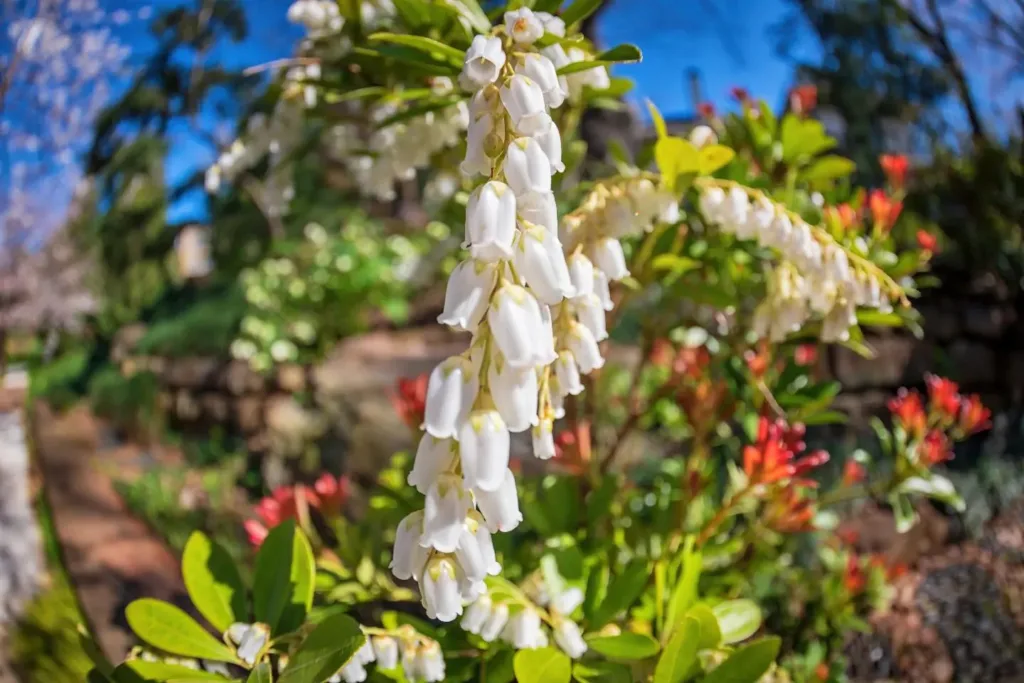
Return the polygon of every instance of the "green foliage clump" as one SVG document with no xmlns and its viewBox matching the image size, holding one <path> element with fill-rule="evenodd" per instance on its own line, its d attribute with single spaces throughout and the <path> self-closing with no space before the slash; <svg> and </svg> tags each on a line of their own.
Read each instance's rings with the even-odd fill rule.
<svg viewBox="0 0 1024 683">
<path fill-rule="evenodd" d="M 158 402 L 159 394 L 159 380 L 153 373 L 141 372 L 126 378 L 117 368 L 107 366 L 93 377 L 89 384 L 88 395 L 93 412 L 99 417 L 110 421 L 117 429 L 140 436 L 150 436 L 161 427 Z"/>
<path fill-rule="evenodd" d="M 192 305 L 168 317 L 160 319 L 153 323 L 135 347 L 137 354 L 178 357 L 189 356 L 225 355 L 235 337 L 241 320 L 246 310 L 246 303 L 242 294 L 237 288 L 232 287 L 224 291 L 215 291 L 205 297 L 200 296 Z"/>
<path fill-rule="evenodd" d="M 29 398 L 43 400 L 57 410 L 64 410 L 80 399 L 82 378 L 87 369 L 91 351 L 84 347 L 71 349 L 47 364 L 41 365 L 32 371 L 30 378 Z"/>
</svg>

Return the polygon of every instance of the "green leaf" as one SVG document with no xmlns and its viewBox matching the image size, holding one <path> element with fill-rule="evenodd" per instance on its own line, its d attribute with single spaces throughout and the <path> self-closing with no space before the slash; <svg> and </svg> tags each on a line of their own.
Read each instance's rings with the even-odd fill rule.
<svg viewBox="0 0 1024 683">
<path fill-rule="evenodd" d="M 443 110 L 459 102 L 463 97 L 458 94 L 454 94 L 430 99 L 429 101 L 420 103 L 415 106 L 408 107 L 388 117 L 376 124 L 376 128 L 383 129 L 396 123 L 420 117 L 428 113 Z"/>
<path fill-rule="evenodd" d="M 659 643 L 649 635 L 637 633 L 625 632 L 615 636 L 594 636 L 587 639 L 590 649 L 611 658 L 631 660 L 645 659 L 658 653 L 660 649 Z"/>
<path fill-rule="evenodd" d="M 598 661 L 591 661 L 587 662 L 577 662 L 573 669 L 573 677 L 581 683 L 633 683 L 633 679 L 628 665 L 616 662 Z"/>
<path fill-rule="evenodd" d="M 576 0 L 562 11 L 561 17 L 568 28 L 580 22 L 598 9 L 604 0 Z"/>
<path fill-rule="evenodd" d="M 679 627 L 675 629 L 656 665 L 653 683 L 680 683 L 691 669 L 697 658 L 698 647 L 700 640 L 700 625 L 696 618 L 686 617 Z"/>
<path fill-rule="evenodd" d="M 837 155 L 829 155 L 817 159 L 799 173 L 798 178 L 803 181 L 808 182 L 831 180 L 848 176 L 856 169 L 856 165 L 853 161 Z"/>
<path fill-rule="evenodd" d="M 273 529 L 263 543 L 257 556 L 253 588 L 255 617 L 258 621 L 269 625 L 274 635 L 295 630 L 302 624 L 312 603 L 315 580 L 315 560 L 309 542 L 301 532 L 297 530 L 293 520 L 288 520 Z"/>
<path fill-rule="evenodd" d="M 588 577 L 583 608 L 584 615 L 588 622 L 592 622 L 596 614 L 601 603 L 607 594 L 608 585 L 610 578 L 610 570 L 607 564 L 602 563 L 591 569 Z"/>
<path fill-rule="evenodd" d="M 718 620 L 714 613 L 707 605 L 701 603 L 695 605 L 688 610 L 687 616 L 696 619 L 700 625 L 700 637 L 698 646 L 698 650 L 718 648 L 722 643 L 722 634 L 720 629 Z"/>
<path fill-rule="evenodd" d="M 762 621 L 762 616 L 760 608 L 755 602 L 745 599 L 740 599 L 722 602 L 711 609 L 718 621 L 722 639 L 725 644 L 730 644 L 742 641 L 752 636 L 760 628 Z"/>
<path fill-rule="evenodd" d="M 248 621 L 245 589 L 234 561 L 226 551 L 201 532 L 196 531 L 190 537 L 185 547 L 182 560 L 183 579 L 190 598 L 203 617 L 220 632 L 226 632 L 232 623 Z"/>
<path fill-rule="evenodd" d="M 572 668 L 570 659 L 559 650 L 549 647 L 540 649 L 522 650 L 515 654 L 513 662 L 514 673 L 518 683 L 566 683 L 570 681 Z"/>
<path fill-rule="evenodd" d="M 650 576 L 650 567 L 645 559 L 639 558 L 630 562 L 622 573 L 613 579 L 608 588 L 607 595 L 597 608 L 590 626 L 593 629 L 598 629 L 610 621 L 616 616 L 633 605 L 644 589 Z"/>
<path fill-rule="evenodd" d="M 715 144 L 706 146 L 700 149 L 700 173 L 704 175 L 711 175 L 716 171 L 730 163 L 735 156 L 735 152 L 730 147 L 723 145 Z"/>
<path fill-rule="evenodd" d="M 668 136 L 667 129 L 664 119 L 660 112 L 651 100 L 647 99 L 646 102 L 651 118 L 659 139 L 664 138 Z"/>
<path fill-rule="evenodd" d="M 251 671 L 247 679 L 247 683 L 272 683 L 272 671 L 269 662 L 263 662 Z"/>
<path fill-rule="evenodd" d="M 384 32 L 377 32 L 369 36 L 368 40 L 372 42 L 381 42 L 409 47 L 429 55 L 434 60 L 451 63 L 461 68 L 465 59 L 465 52 L 444 43 L 422 36 Z"/>
<path fill-rule="evenodd" d="M 920 494 L 949 505 L 959 512 L 963 512 L 965 508 L 965 502 L 957 492 L 952 482 L 945 477 L 934 473 L 929 473 L 928 479 L 918 476 L 907 478 L 896 490 L 901 493 L 913 493 Z"/>
<path fill-rule="evenodd" d="M 671 192 L 676 186 L 678 176 L 691 173 L 698 173 L 700 169 L 700 154 L 697 148 L 687 140 L 678 137 L 671 136 L 660 138 L 655 145 L 655 160 L 664 182 Z"/>
<path fill-rule="evenodd" d="M 152 662 L 135 660 L 126 663 L 126 667 L 146 680 L 163 682 L 172 681 L 176 683 L 187 683 L 205 681 L 227 681 L 231 680 L 220 675 L 188 668 L 180 665 L 161 662 Z"/>
<path fill-rule="evenodd" d="M 639 48 L 630 44 L 623 44 L 599 54 L 594 58 L 570 63 L 558 69 L 557 75 L 566 75 L 585 71 L 599 67 L 604 67 L 619 63 L 636 63 L 642 61 L 642 54 Z"/>
<path fill-rule="evenodd" d="M 127 606 L 125 613 L 129 625 L 136 635 L 155 648 L 173 654 L 225 662 L 236 662 L 235 654 L 225 645 L 216 639 L 191 617 L 176 606 L 156 599 L 145 598 L 134 601 Z"/>
<path fill-rule="evenodd" d="M 290 658 L 287 666 L 279 679 L 279 683 L 321 683 L 333 675 L 350 660 L 365 642 L 366 638 L 357 622 L 345 614 L 335 614 L 318 624 Z"/>
<path fill-rule="evenodd" d="M 481 683 L 510 683 L 514 678 L 513 659 L 514 651 L 507 649 L 500 649 L 486 664 L 485 680 Z"/>
<path fill-rule="evenodd" d="M 751 643 L 735 651 L 731 656 L 705 676 L 703 683 L 756 683 L 769 669 L 777 657 L 781 642 L 778 637 L 769 637 Z"/>
<path fill-rule="evenodd" d="M 697 594 L 702 565 L 702 559 L 700 551 L 695 549 L 695 540 L 694 536 L 688 536 L 685 540 L 681 553 L 682 573 L 672 592 L 666 617 L 666 628 L 662 636 L 663 641 L 670 635 L 677 622 L 697 599 Z"/>
<path fill-rule="evenodd" d="M 800 421 L 807 426 L 834 424 L 842 424 L 848 422 L 848 416 L 840 411 L 830 410 L 819 412 L 801 417 Z"/>
<path fill-rule="evenodd" d="M 452 5 L 461 10 L 460 15 L 468 20 L 476 31 L 480 33 L 486 33 L 490 31 L 492 27 L 491 22 L 477 0 L 447 0 L 448 5 Z"/>
<path fill-rule="evenodd" d="M 416 70 L 430 74 L 455 77 L 459 74 L 461 67 L 446 60 L 440 61 L 427 58 L 423 52 L 406 46 L 383 44 L 372 48 L 358 46 L 352 49 L 352 55 L 374 59 L 392 59 L 412 67 Z"/>
<path fill-rule="evenodd" d="M 545 11 L 553 14 L 557 12 L 561 5 L 563 4 L 562 0 L 535 0 L 533 7 L 534 12 Z"/>
</svg>

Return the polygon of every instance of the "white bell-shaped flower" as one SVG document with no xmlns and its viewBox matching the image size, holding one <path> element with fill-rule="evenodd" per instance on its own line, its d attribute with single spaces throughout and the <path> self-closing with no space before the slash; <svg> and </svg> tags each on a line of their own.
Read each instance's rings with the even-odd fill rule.
<svg viewBox="0 0 1024 683">
<path fill-rule="evenodd" d="M 431 435 L 438 438 L 457 438 L 458 427 L 466 418 L 475 399 L 477 380 L 469 360 L 461 355 L 449 358 L 437 366 L 432 372 L 428 380 L 425 408 L 424 428 Z"/>
<path fill-rule="evenodd" d="M 450 467 L 455 457 L 453 453 L 454 443 L 450 438 L 440 439 L 425 432 L 420 441 L 415 456 L 413 467 L 407 478 L 407 483 L 417 488 L 420 493 L 426 494 L 430 489 L 439 475 Z"/>
<path fill-rule="evenodd" d="M 504 281 L 493 298 L 487 314 L 488 323 L 494 340 L 509 366 L 519 369 L 533 367 L 539 363 L 543 351 L 538 341 L 543 329 L 540 308 L 536 298 L 524 288 Z"/>
<path fill-rule="evenodd" d="M 737 230 L 737 237 L 744 239 L 749 239 L 762 240 L 764 235 L 769 231 L 772 223 L 775 218 L 775 207 L 771 202 L 765 198 L 761 198 L 754 202 L 748 215 L 748 219 L 742 230 Z"/>
<path fill-rule="evenodd" d="M 476 490 L 494 490 L 500 487 L 509 460 L 510 438 L 509 431 L 499 412 L 492 408 L 481 408 L 472 411 L 461 427 L 459 438 L 460 457 L 465 485 Z"/>
<path fill-rule="evenodd" d="M 821 338 L 824 343 L 836 343 L 848 341 L 850 337 L 850 329 L 857 324 L 856 309 L 850 302 L 844 300 L 837 303 L 825 317 L 822 324 Z"/>
<path fill-rule="evenodd" d="M 470 196 L 466 211 L 466 230 L 467 244 L 474 259 L 489 262 L 512 258 L 512 244 L 515 234 L 516 212 L 516 196 L 506 184 L 496 181 L 489 181 L 475 190 Z"/>
<path fill-rule="evenodd" d="M 555 371 L 558 384 L 563 395 L 579 395 L 584 389 L 581 380 L 580 371 L 573 353 L 569 351 L 561 351 L 555 363 Z"/>
<path fill-rule="evenodd" d="M 733 187 L 726 193 L 726 197 L 722 209 L 722 219 L 723 227 L 728 224 L 730 232 L 736 232 L 736 230 L 747 222 L 750 209 L 750 204 L 749 197 L 746 191 L 738 187 Z"/>
<path fill-rule="evenodd" d="M 493 606 L 490 613 L 479 634 L 485 642 L 492 642 L 498 638 L 504 630 L 508 622 L 509 616 L 509 610 L 507 604 L 500 603 Z"/>
<path fill-rule="evenodd" d="M 700 211 L 706 220 L 712 223 L 721 223 L 726 196 L 724 190 L 716 186 L 712 186 L 703 190 L 698 201 Z"/>
<path fill-rule="evenodd" d="M 460 622 L 461 627 L 467 632 L 479 635 L 491 614 L 493 604 L 490 596 L 485 593 L 478 598 L 472 603 L 466 609 Z"/>
<path fill-rule="evenodd" d="M 372 639 L 372 645 L 375 657 L 379 668 L 384 669 L 393 669 L 397 667 L 399 662 L 399 649 L 397 641 L 393 638 L 386 636 L 374 636 Z"/>
<path fill-rule="evenodd" d="M 550 109 L 555 109 L 562 105 L 567 95 L 557 74 L 555 65 L 548 57 L 541 53 L 531 52 L 523 55 L 516 63 L 515 71 L 528 77 L 538 84 L 544 96 L 546 106 Z"/>
<path fill-rule="evenodd" d="M 495 36 L 476 35 L 466 53 L 463 69 L 460 78 L 460 84 L 468 90 L 474 90 L 496 81 L 506 60 L 505 54 L 502 47 L 501 39 Z"/>
<path fill-rule="evenodd" d="M 565 171 L 565 166 L 562 160 L 562 144 L 561 135 L 557 125 L 552 122 L 548 128 L 534 137 L 540 145 L 548 158 L 550 167 L 550 171 L 552 175 Z"/>
<path fill-rule="evenodd" d="M 512 37 L 513 41 L 519 44 L 530 44 L 542 37 L 545 31 L 544 25 L 529 7 L 522 7 L 517 10 L 506 12 L 504 16 L 506 32 Z"/>
<path fill-rule="evenodd" d="M 578 322 L 572 322 L 567 340 L 569 349 L 575 358 L 581 373 L 588 374 L 594 370 L 603 367 L 605 361 L 601 355 L 597 342 L 589 329 Z"/>
<path fill-rule="evenodd" d="M 610 286 L 608 277 L 602 270 L 595 270 L 594 275 L 594 287 L 593 291 L 600 301 L 605 311 L 612 311 L 614 308 L 614 302 L 611 296 Z"/>
<path fill-rule="evenodd" d="M 490 364 L 488 375 L 489 389 L 495 405 L 509 432 L 516 433 L 527 430 L 537 422 L 538 390 L 537 374 L 533 367 L 519 369 L 510 367 L 503 359 L 495 357 Z"/>
<path fill-rule="evenodd" d="M 539 84 L 528 77 L 521 74 L 514 74 L 500 90 L 501 101 L 512 119 L 514 129 L 521 135 L 531 136 L 543 133 L 551 123 L 551 119 L 547 112 L 544 94 Z"/>
<path fill-rule="evenodd" d="M 576 587 L 570 587 L 554 596 L 550 602 L 550 606 L 561 615 L 568 616 L 572 614 L 583 602 L 585 596 L 583 591 Z"/>
<path fill-rule="evenodd" d="M 522 520 L 515 481 L 511 470 L 506 469 L 501 485 L 496 489 L 491 491 L 481 489 L 473 490 L 477 505 L 489 529 L 492 533 L 512 531 Z"/>
<path fill-rule="evenodd" d="M 479 597 L 487 592 L 487 585 L 483 580 L 477 581 L 471 581 L 459 567 L 459 587 L 460 593 L 464 602 L 473 602 Z"/>
<path fill-rule="evenodd" d="M 545 305 L 540 305 L 542 334 L 538 341 L 538 366 L 544 366 L 549 365 L 555 361 L 557 357 L 555 346 L 556 341 L 553 328 L 552 307 Z"/>
<path fill-rule="evenodd" d="M 414 577 L 418 577 L 423 568 L 426 557 L 420 542 L 423 530 L 424 511 L 416 511 L 406 516 L 398 525 L 390 567 L 394 576 L 401 580 L 407 580 Z"/>
<path fill-rule="evenodd" d="M 431 640 L 420 647 L 418 669 L 422 679 L 426 683 L 439 683 L 445 680 L 446 674 L 446 669 L 444 657 L 439 644 L 435 641 Z"/>
<path fill-rule="evenodd" d="M 510 618 L 508 629 L 508 634 L 511 644 L 518 649 L 532 649 L 537 647 L 540 640 L 539 634 L 542 633 L 542 623 L 539 613 L 531 607 L 525 607 Z"/>
<path fill-rule="evenodd" d="M 443 310 L 437 321 L 459 331 L 474 332 L 486 311 L 490 296 L 495 285 L 497 268 L 494 264 L 471 259 L 467 259 L 459 264 L 452 272 L 447 283 Z"/>
<path fill-rule="evenodd" d="M 535 139 L 527 137 L 522 137 L 514 139 L 507 149 L 503 167 L 506 181 L 518 197 L 531 192 L 546 193 L 551 191 L 551 173 L 549 160 L 543 148 Z"/>
<path fill-rule="evenodd" d="M 501 564 L 497 561 L 496 554 L 494 549 L 492 536 L 483 517 L 479 512 L 473 511 L 470 515 L 470 528 L 475 527 L 474 534 L 484 562 L 486 573 L 493 576 L 499 575 L 501 571 Z"/>
<path fill-rule="evenodd" d="M 523 223 L 514 250 L 516 267 L 530 289 L 541 303 L 555 306 L 565 298 L 573 296 L 575 292 L 561 245 L 553 232 L 539 226 Z"/>
<path fill-rule="evenodd" d="M 365 665 L 376 661 L 376 656 L 370 639 L 366 639 L 353 656 L 353 659 Z"/>
<path fill-rule="evenodd" d="M 488 574 L 487 569 L 489 568 L 485 562 L 484 557 L 476 536 L 474 532 L 470 530 L 469 525 L 464 525 L 455 554 L 459 564 L 459 568 L 469 582 L 474 583 L 482 581 Z"/>
<path fill-rule="evenodd" d="M 537 18 L 542 22 L 545 32 L 560 37 L 565 37 L 566 27 L 563 19 L 548 12 L 539 11 L 534 13 Z"/>
<path fill-rule="evenodd" d="M 532 429 L 532 438 L 534 455 L 539 459 L 544 460 L 548 460 L 555 457 L 556 453 L 553 430 L 553 421 L 550 419 L 543 419 Z"/>
<path fill-rule="evenodd" d="M 571 659 L 578 659 L 584 655 L 588 649 L 586 643 L 583 638 L 579 627 L 575 622 L 570 619 L 563 618 L 556 621 L 553 632 L 555 642 Z"/>
<path fill-rule="evenodd" d="M 463 486 L 462 478 L 454 474 L 443 474 L 438 477 L 426 496 L 423 520 L 423 533 L 419 541 L 420 545 L 425 548 L 431 548 L 443 553 L 451 553 L 455 551 L 466 521 L 466 516 L 472 505 L 472 498 Z"/>
<path fill-rule="evenodd" d="M 473 114 L 467 130 L 467 145 L 466 154 L 459 168 L 465 176 L 481 175 L 490 175 L 494 163 L 488 153 L 488 141 L 494 130 L 494 118 L 487 110 L 478 114 Z"/>
<path fill-rule="evenodd" d="M 367 673 L 363 664 L 356 659 L 352 659 L 342 667 L 338 674 L 345 683 L 361 683 L 367 679 Z"/>
<path fill-rule="evenodd" d="M 462 613 L 462 600 L 457 583 L 455 562 L 448 556 L 436 557 L 430 561 L 420 581 L 423 604 L 429 618 L 449 623 Z"/>
<path fill-rule="evenodd" d="M 517 208 L 519 217 L 522 222 L 540 226 L 550 231 L 557 236 L 558 224 L 557 207 L 553 193 L 548 192 L 542 193 L 528 193 L 517 197 Z"/>
<path fill-rule="evenodd" d="M 590 255 L 595 266 L 607 275 L 610 281 L 618 281 L 628 276 L 629 272 L 621 244 L 616 238 L 605 238 L 598 241 L 593 245 Z"/>
<path fill-rule="evenodd" d="M 555 392 L 554 390 L 550 392 L 551 406 L 555 420 L 565 418 L 566 412 L 564 406 L 565 396 L 566 394 L 560 390 Z"/>
<path fill-rule="evenodd" d="M 571 282 L 574 289 L 576 297 L 581 297 L 593 293 L 595 275 L 594 264 L 587 256 L 578 251 L 570 256 L 568 260 L 568 266 Z"/>
<path fill-rule="evenodd" d="M 600 300 L 595 294 L 591 293 L 581 297 L 574 298 L 572 302 L 578 321 L 589 329 L 595 340 L 599 342 L 608 338 L 606 327 L 606 314 Z"/>
</svg>

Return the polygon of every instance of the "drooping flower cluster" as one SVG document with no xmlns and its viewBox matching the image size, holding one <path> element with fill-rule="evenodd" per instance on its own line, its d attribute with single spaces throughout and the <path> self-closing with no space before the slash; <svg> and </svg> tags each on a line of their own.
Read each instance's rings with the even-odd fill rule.
<svg viewBox="0 0 1024 683">
<path fill-rule="evenodd" d="M 367 638 L 365 643 L 338 673 L 328 679 L 328 683 L 361 683 L 368 678 L 366 666 L 375 662 L 379 669 L 396 669 L 400 663 L 405 677 L 408 681 L 424 681 L 428 683 L 443 681 L 445 677 L 445 664 L 442 650 L 436 641 L 420 634 L 412 626 L 404 625 L 393 631 L 371 628 L 364 628 Z"/>
<path fill-rule="evenodd" d="M 530 595 L 483 594 L 468 607 L 460 623 L 466 631 L 478 635 L 488 643 L 500 638 L 517 649 L 535 649 L 548 647 L 550 639 L 545 626 L 549 627 L 556 645 L 572 658 L 580 658 L 588 649 L 578 625 L 570 616 L 582 604 L 584 596 L 579 588 L 569 588 L 552 597 L 535 580 Z"/>
<path fill-rule="evenodd" d="M 457 100 L 445 108 L 402 121 L 388 122 L 402 114 L 404 105 L 398 102 L 384 102 L 373 105 L 365 114 L 375 129 L 367 140 L 362 129 L 354 124 L 339 124 L 330 130 L 328 140 L 330 151 L 346 165 L 355 182 L 364 194 L 383 201 L 390 201 L 396 198 L 396 182 L 414 180 L 417 170 L 429 167 L 432 157 L 439 151 L 455 146 L 462 138 L 470 119 L 469 108 L 464 100 Z M 431 90 L 435 96 L 453 95 L 455 91 L 452 81 L 445 77 L 435 77 L 431 83 Z M 458 184 L 452 184 L 449 196 L 458 188 Z"/>
<path fill-rule="evenodd" d="M 865 307 L 887 312 L 892 310 L 891 298 L 900 295 L 891 281 L 886 281 L 880 272 L 849 253 L 841 246 L 793 214 L 761 194 L 751 201 L 750 190 L 736 185 L 711 182 L 703 184 L 699 207 L 705 219 L 743 240 L 754 240 L 762 246 L 777 250 L 784 259 L 770 272 L 767 298 L 756 311 L 753 326 L 758 335 L 779 342 L 800 328 L 816 314 L 823 319 L 821 337 L 824 342 L 847 341 L 856 322 L 857 307 Z"/>
</svg>

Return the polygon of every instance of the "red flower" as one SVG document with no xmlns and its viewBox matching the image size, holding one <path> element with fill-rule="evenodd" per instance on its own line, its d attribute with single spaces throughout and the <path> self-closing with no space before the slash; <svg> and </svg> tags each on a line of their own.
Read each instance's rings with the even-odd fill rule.
<svg viewBox="0 0 1024 683">
<path fill-rule="evenodd" d="M 337 515 L 341 510 L 349 494 L 349 479 L 344 475 L 338 477 L 325 473 L 315 482 L 313 488 L 319 500 L 319 506 L 326 514 Z"/>
<path fill-rule="evenodd" d="M 866 577 L 856 556 L 851 554 L 848 559 L 843 579 L 844 585 L 848 591 L 856 595 L 866 588 Z"/>
<path fill-rule="evenodd" d="M 845 230 L 849 229 L 857 222 L 858 216 L 857 212 L 849 203 L 843 203 L 837 206 L 826 208 L 826 215 L 833 221 Z"/>
<path fill-rule="evenodd" d="M 428 381 L 428 374 L 423 374 L 415 378 L 401 378 L 397 384 L 397 392 L 392 395 L 391 400 L 396 411 L 402 419 L 410 428 L 418 430 L 423 423 Z"/>
<path fill-rule="evenodd" d="M 927 373 L 925 378 L 929 396 L 930 408 L 942 416 L 943 420 L 953 421 L 957 418 L 960 408 L 961 401 L 958 384 L 948 379 Z"/>
<path fill-rule="evenodd" d="M 842 479 L 843 485 L 849 487 L 864 481 L 866 477 L 866 470 L 861 464 L 852 459 L 850 459 L 845 462 Z"/>
<path fill-rule="evenodd" d="M 902 202 L 898 201 L 893 201 L 884 191 L 875 189 L 870 192 L 868 200 L 869 208 L 875 225 L 884 232 L 889 232 L 897 220 L 902 210 L 903 206 Z"/>
<path fill-rule="evenodd" d="M 747 89 L 739 86 L 733 86 L 730 90 L 732 97 L 739 102 L 746 105 L 750 99 L 749 93 Z"/>
<path fill-rule="evenodd" d="M 962 398 L 959 420 L 959 426 L 965 435 L 969 435 L 986 430 L 991 427 L 991 411 L 982 404 L 980 397 L 976 393 Z"/>
<path fill-rule="evenodd" d="M 258 520 L 244 520 L 243 526 L 247 534 L 249 542 L 252 546 L 257 548 L 261 546 L 270 531 L 262 524 Z"/>
<path fill-rule="evenodd" d="M 897 423 L 910 435 L 920 437 L 924 432 L 927 426 L 927 417 L 921 396 L 917 391 L 910 391 L 905 388 L 901 388 L 895 397 L 889 400 L 888 408 Z"/>
<path fill-rule="evenodd" d="M 891 186 L 896 189 L 902 189 L 904 186 L 908 169 L 908 158 L 904 155 L 896 155 L 882 154 L 879 159 L 880 164 Z"/>
<path fill-rule="evenodd" d="M 916 238 L 919 248 L 923 251 L 929 253 L 935 253 L 937 250 L 937 238 L 925 230 L 919 229 L 916 234 Z"/>
<path fill-rule="evenodd" d="M 797 533 L 812 530 L 815 511 L 814 504 L 812 500 L 804 496 L 802 489 L 796 486 L 794 481 L 779 491 L 769 504 L 765 514 L 766 523 L 769 528 L 782 533 Z"/>
<path fill-rule="evenodd" d="M 814 344 L 802 344 L 795 349 L 794 356 L 794 360 L 796 364 L 805 367 L 813 365 L 817 362 L 818 354 L 818 347 Z"/>
<path fill-rule="evenodd" d="M 921 461 L 928 466 L 933 466 L 952 459 L 953 455 L 949 441 L 945 434 L 938 430 L 930 430 L 921 443 L 920 449 Z"/>
<path fill-rule="evenodd" d="M 789 98 L 790 100 L 790 107 L 796 114 L 805 115 L 814 110 L 817 105 L 817 100 L 818 96 L 817 87 L 813 85 L 801 85 L 791 89 Z"/>
<path fill-rule="evenodd" d="M 821 681 L 827 681 L 830 675 L 830 669 L 827 663 L 822 662 L 817 665 L 815 669 L 815 676 Z"/>
<path fill-rule="evenodd" d="M 757 352 L 749 348 L 744 354 L 744 359 L 750 372 L 755 379 L 762 379 L 769 368 L 771 361 L 770 350 L 767 345 L 763 345 Z"/>
<path fill-rule="evenodd" d="M 711 119 L 715 117 L 715 108 L 712 103 L 706 101 L 698 103 L 697 108 L 698 114 L 705 119 Z"/>
<path fill-rule="evenodd" d="M 795 460 L 796 454 L 802 453 L 806 446 L 803 440 L 805 427 L 798 423 L 789 428 L 783 420 L 771 421 L 765 417 L 761 417 L 758 426 L 758 433 L 756 442 L 745 447 L 743 451 L 744 471 L 753 483 L 771 483 L 800 476 L 828 461 L 829 455 L 824 451 L 816 451 Z M 813 485 L 813 482 L 801 481 L 805 485 Z"/>
</svg>

